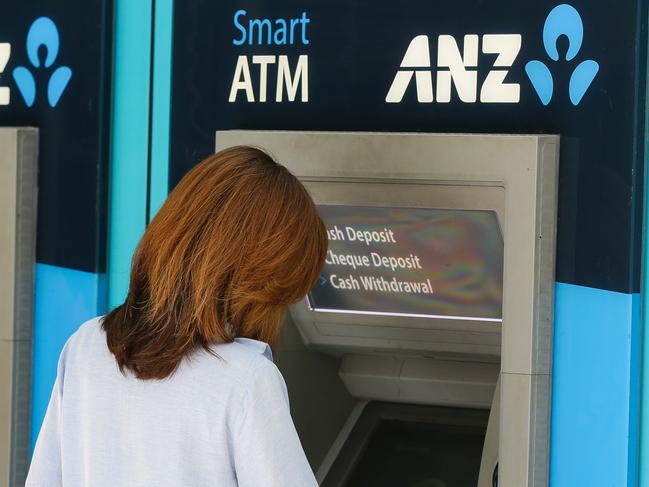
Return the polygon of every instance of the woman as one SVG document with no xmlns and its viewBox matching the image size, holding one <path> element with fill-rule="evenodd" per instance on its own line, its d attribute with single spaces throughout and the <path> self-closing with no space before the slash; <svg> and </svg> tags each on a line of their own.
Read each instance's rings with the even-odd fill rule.
<svg viewBox="0 0 649 487">
<path fill-rule="evenodd" d="M 287 305 L 301 299 L 315 283 L 326 254 L 326 230 L 305 188 L 291 173 L 260 150 L 239 146 L 213 155 L 191 170 L 175 188 L 146 231 L 134 255 L 127 301 L 104 317 L 88 321 L 68 340 L 61 354 L 56 382 L 36 446 L 27 482 L 28 486 L 154 487 L 181 486 L 303 487 L 317 485 L 292 423 L 284 381 L 272 361 L 270 348 L 276 341 Z"/>
</svg>

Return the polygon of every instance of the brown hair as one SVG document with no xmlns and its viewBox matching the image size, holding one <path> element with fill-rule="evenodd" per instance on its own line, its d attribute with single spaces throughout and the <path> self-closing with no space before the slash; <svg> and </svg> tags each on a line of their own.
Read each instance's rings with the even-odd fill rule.
<svg viewBox="0 0 649 487">
<path fill-rule="evenodd" d="M 183 358 L 199 346 L 209 351 L 211 343 L 230 342 L 236 337 L 247 337 L 275 344 L 287 305 L 301 299 L 315 283 L 324 261 L 327 244 L 326 231 L 313 202 L 302 184 L 286 169 L 261 150 L 242 146 L 224 150 L 209 157 L 193 168 L 178 184 L 147 228 L 134 254 L 128 295 L 125 302 L 107 315 L 103 321 L 108 346 L 122 371 L 126 368 L 142 379 L 162 379 L 172 374 Z"/>
</svg>

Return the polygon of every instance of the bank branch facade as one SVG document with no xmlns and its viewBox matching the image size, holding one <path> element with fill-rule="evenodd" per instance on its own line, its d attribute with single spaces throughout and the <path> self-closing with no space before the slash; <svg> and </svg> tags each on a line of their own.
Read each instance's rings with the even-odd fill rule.
<svg viewBox="0 0 649 487">
<path fill-rule="evenodd" d="M 140 236 L 170 190 L 199 161 L 216 150 L 241 144 L 259 146 L 289 168 L 308 189 L 328 230 L 329 246 L 321 277 L 306 298 L 291 307 L 275 357 L 288 385 L 293 417 L 309 461 L 321 486 L 400 485 L 505 487 L 649 486 L 649 386 L 646 277 L 647 73 L 647 1 L 487 2 L 296 1 L 206 2 L 102 0 L 12 1 L 0 8 L 0 171 L 2 177 L 0 314 L 0 382 L 9 393 L 0 397 L 0 485 L 21 486 L 50 394 L 62 345 L 81 323 L 120 304 L 126 295 L 131 258 Z"/>
</svg>

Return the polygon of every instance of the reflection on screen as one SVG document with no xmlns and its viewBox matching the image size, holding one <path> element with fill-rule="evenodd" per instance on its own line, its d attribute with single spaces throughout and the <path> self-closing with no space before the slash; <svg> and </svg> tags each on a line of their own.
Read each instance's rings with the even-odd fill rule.
<svg viewBox="0 0 649 487">
<path fill-rule="evenodd" d="M 319 205 L 318 210 L 327 228 L 329 243 L 326 261 L 319 281 L 308 296 L 309 307 L 314 311 L 327 312 L 498 321 L 502 319 L 503 241 L 495 212 L 482 210 L 450 210 L 330 205 Z"/>
</svg>

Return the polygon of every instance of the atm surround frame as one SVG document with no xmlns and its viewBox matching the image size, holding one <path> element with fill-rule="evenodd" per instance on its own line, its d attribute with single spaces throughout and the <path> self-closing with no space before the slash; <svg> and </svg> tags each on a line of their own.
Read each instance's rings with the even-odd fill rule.
<svg viewBox="0 0 649 487">
<path fill-rule="evenodd" d="M 309 179 L 345 179 L 357 182 L 400 180 L 416 183 L 422 180 L 447 184 L 460 181 L 480 185 L 498 183 L 505 189 L 505 201 L 501 219 L 505 246 L 503 288 L 503 324 L 501 328 L 501 417 L 499 439 L 499 476 L 502 485 L 531 486 L 548 485 L 551 377 L 554 294 L 554 270 L 556 239 L 556 216 L 559 137 L 551 135 L 430 134 L 416 133 L 317 132 L 261 131 L 230 130 L 217 132 L 216 143 L 219 149 L 239 145 L 260 146 L 307 183 Z M 293 308 L 294 317 L 297 323 L 302 318 Z"/>
</svg>

